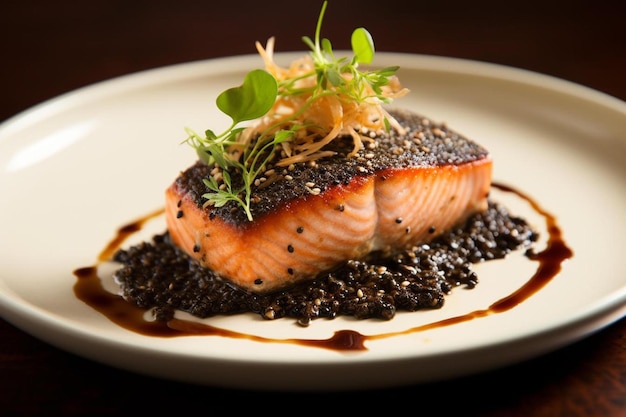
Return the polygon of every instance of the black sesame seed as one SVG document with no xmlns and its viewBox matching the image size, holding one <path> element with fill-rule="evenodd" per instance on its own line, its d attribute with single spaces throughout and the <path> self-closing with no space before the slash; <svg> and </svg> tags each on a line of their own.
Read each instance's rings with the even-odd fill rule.
<svg viewBox="0 0 626 417">
<path fill-rule="evenodd" d="M 302 226 L 299 226 L 296 230 L 299 234 L 303 233 L 304 229 Z"/>
<path fill-rule="evenodd" d="M 196 253 L 200 251 L 200 249 L 201 249 L 199 244 L 195 244 L 193 247 L 193 252 Z"/>
<path fill-rule="evenodd" d="M 398 224 L 402 223 L 403 219 L 402 217 L 399 217 L 395 219 L 395 222 Z"/>
<path fill-rule="evenodd" d="M 428 234 L 429 233 L 431 234 L 435 232 L 436 230 L 435 226 L 431 226 L 428 230 Z"/>
<path fill-rule="evenodd" d="M 294 273 L 294 272 L 293 268 L 288 268 L 288 270 L 287 270 L 290 275 L 293 275 Z"/>
<path fill-rule="evenodd" d="M 287 250 L 291 253 L 295 252 L 294 251 L 294 247 L 290 244 L 289 246 L 288 244 Z"/>
<path fill-rule="evenodd" d="M 263 280 L 259 278 L 257 278 L 256 280 L 255 278 L 254 284 L 257 285 L 261 285 L 263 282 Z"/>
<path fill-rule="evenodd" d="M 179 210 L 176 215 L 176 218 L 182 218 L 184 214 L 182 210 Z"/>
</svg>

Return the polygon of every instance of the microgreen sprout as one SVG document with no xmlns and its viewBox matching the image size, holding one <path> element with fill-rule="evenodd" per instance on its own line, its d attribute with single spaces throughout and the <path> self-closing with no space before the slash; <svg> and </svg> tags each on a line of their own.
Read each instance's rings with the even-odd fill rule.
<svg viewBox="0 0 626 417">
<path fill-rule="evenodd" d="M 211 130 L 206 130 L 204 139 L 188 128 L 189 140 L 196 149 L 199 158 L 207 163 L 216 163 L 222 170 L 222 179 L 225 186 L 221 187 L 216 178 L 212 176 L 203 180 L 205 184 L 212 192 L 202 195 L 209 201 L 217 207 L 223 206 L 229 201 L 234 201 L 243 207 L 248 218 L 252 220 L 250 208 L 251 185 L 265 164 L 259 161 L 259 156 L 286 138 L 285 134 L 278 135 L 270 142 L 241 159 L 237 147 L 239 134 L 245 127 L 237 127 L 240 123 L 258 118 L 266 114 L 274 104 L 277 93 L 277 83 L 274 77 L 264 70 L 253 70 L 247 74 L 242 85 L 226 90 L 219 95 L 216 100 L 217 107 L 232 119 L 231 125 L 222 133 L 218 135 Z M 239 188 L 234 188 L 229 171 L 230 167 L 237 169 L 242 173 L 243 186 Z"/>
<path fill-rule="evenodd" d="M 310 71 L 279 79 L 266 70 L 253 70 L 246 75 L 242 85 L 225 91 L 217 97 L 216 102 L 218 108 L 232 119 L 231 125 L 221 135 L 206 129 L 204 137 L 187 128 L 187 141 L 195 148 L 200 159 L 206 163 L 215 165 L 220 172 L 203 180 L 210 191 L 203 195 L 208 203 L 220 208 L 232 200 L 243 208 L 248 219 L 252 220 L 251 204 L 255 180 L 265 170 L 268 163 L 274 160 L 278 146 L 284 142 L 291 142 L 312 124 L 305 116 L 313 104 L 324 98 L 341 103 L 354 103 L 373 102 L 377 105 L 391 101 L 383 90 L 399 67 L 390 67 L 369 71 L 359 71 L 359 64 L 370 64 L 373 60 L 375 52 L 373 40 L 369 32 L 361 27 L 354 30 L 351 37 L 352 58 L 335 58 L 330 40 L 321 37 L 321 27 L 327 4 L 325 0 L 318 18 L 314 39 L 305 36 L 301 39 L 311 49 L 310 56 L 314 66 Z M 241 123 L 265 117 L 269 124 L 261 128 L 253 135 L 242 135 L 246 129 Z M 276 102 L 291 99 L 299 103 L 291 114 L 277 116 Z M 313 146 L 308 154 L 303 153 L 302 160 L 319 157 L 324 154 Z M 385 117 L 384 124 L 388 130 L 389 124 Z M 353 137 L 358 138 L 358 134 L 351 130 Z M 233 175 L 240 176 L 240 180 L 234 180 Z M 313 78 L 313 83 L 302 82 Z M 359 139 L 355 147 L 361 144 Z"/>
</svg>

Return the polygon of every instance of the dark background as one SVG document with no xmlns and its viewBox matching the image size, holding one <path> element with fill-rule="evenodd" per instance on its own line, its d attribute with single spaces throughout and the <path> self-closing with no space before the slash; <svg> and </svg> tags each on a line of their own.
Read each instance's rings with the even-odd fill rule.
<svg viewBox="0 0 626 417">
<path fill-rule="evenodd" d="M 53 348 L 0 319 L 0 414 L 83 414 L 170 413 L 196 407 L 204 414 L 253 408 L 257 412 L 330 412 L 332 403 L 349 409 L 351 413 L 365 412 L 378 405 L 384 412 L 422 414 L 481 416 L 626 416 L 626 323 L 624 319 L 612 326 L 556 352 L 500 370 L 451 381 L 363 393 L 300 394 L 244 392 L 183 384 L 141 376 L 101 365 Z M 0 122 L 51 97 L 106 79 L 159 66 L 231 55 L 256 53 L 253 43 L 276 35 L 276 51 L 305 50 L 301 35 L 313 36 L 321 1 L 227 1 L 155 0 L 25 1 L 8 0 L 0 5 Z M 536 71 L 580 84 L 626 100 L 626 2 L 620 1 L 381 1 L 331 0 L 321 33 L 332 40 L 335 49 L 347 49 L 353 28 L 364 25 L 372 34 L 378 50 L 449 56 L 501 64 Z"/>
<path fill-rule="evenodd" d="M 227 1 L 157 0 L 21 1 L 11 0 L 0 5 L 0 92 L 0 121 L 50 97 L 100 80 L 159 66 L 230 55 L 256 53 L 254 43 L 276 35 L 276 51 L 304 50 L 305 46 L 300 39 L 303 34 L 313 37 L 321 1 L 274 0 L 270 1 L 231 0 Z M 334 0 L 329 3 L 321 35 L 331 39 L 336 50 L 349 48 L 350 34 L 355 27 L 364 26 L 372 33 L 377 50 L 450 56 L 497 63 L 531 70 L 563 78 L 610 94 L 622 99 L 626 99 L 626 27 L 626 7 L 622 1 L 423 1 L 388 1 Z"/>
</svg>

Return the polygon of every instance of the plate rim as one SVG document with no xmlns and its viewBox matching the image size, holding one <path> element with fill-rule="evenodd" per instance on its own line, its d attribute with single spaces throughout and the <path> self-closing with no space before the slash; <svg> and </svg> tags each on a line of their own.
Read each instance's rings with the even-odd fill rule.
<svg viewBox="0 0 626 417">
<path fill-rule="evenodd" d="M 397 65 L 403 68 L 402 62 L 419 63 L 422 69 L 429 69 L 445 73 L 470 74 L 525 84 L 576 97 L 584 96 L 584 99 L 612 109 L 626 115 L 626 101 L 599 90 L 558 77 L 522 68 L 484 61 L 463 58 L 402 52 L 376 51 L 376 66 L 381 66 L 383 61 L 401 62 Z M 102 90 L 115 86 L 117 91 L 127 84 L 133 84 L 137 88 L 137 81 L 142 81 L 141 86 L 156 83 L 164 74 L 175 79 L 182 77 L 176 73 L 205 75 L 208 67 L 212 73 L 228 71 L 227 66 L 236 63 L 249 63 L 255 59 L 262 67 L 262 62 L 257 54 L 242 54 L 230 56 L 217 57 L 177 63 L 135 71 L 99 81 L 73 89 L 49 98 L 19 112 L 0 122 L 0 133 L 4 132 L 8 126 L 19 125 L 34 117 L 42 117 L 52 107 L 59 107 L 74 99 L 76 95 L 103 94 Z M 276 59 L 285 61 L 299 57 L 307 51 L 287 51 L 275 53 Z M 337 50 L 336 55 L 349 54 L 344 50 Z M 114 94 L 110 90 L 107 95 Z"/>
</svg>

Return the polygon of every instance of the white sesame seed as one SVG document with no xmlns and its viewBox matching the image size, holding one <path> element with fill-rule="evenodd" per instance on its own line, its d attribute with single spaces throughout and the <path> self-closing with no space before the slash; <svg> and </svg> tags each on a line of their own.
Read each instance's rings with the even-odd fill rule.
<svg viewBox="0 0 626 417">
<path fill-rule="evenodd" d="M 444 137 L 445 136 L 445 132 L 444 131 L 436 127 L 432 129 L 432 132 L 436 135 L 440 137 Z"/>
<path fill-rule="evenodd" d="M 415 267 L 408 265 L 402 265 L 403 269 L 412 274 L 416 274 L 417 273 L 417 269 Z"/>
</svg>

